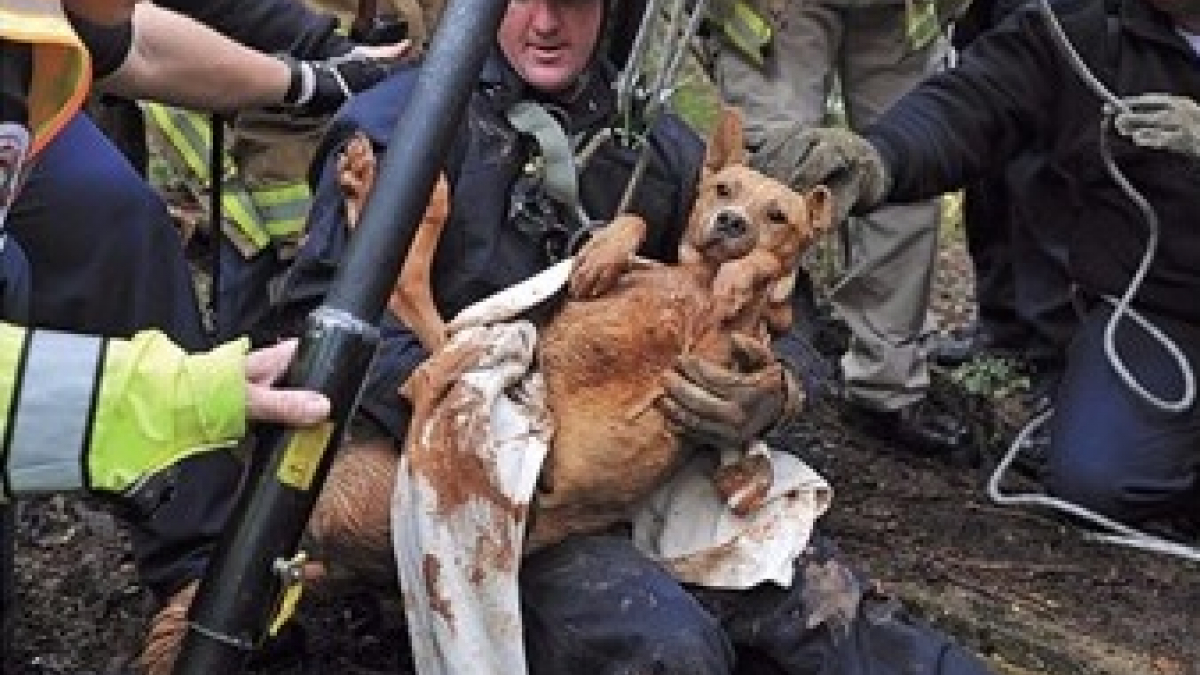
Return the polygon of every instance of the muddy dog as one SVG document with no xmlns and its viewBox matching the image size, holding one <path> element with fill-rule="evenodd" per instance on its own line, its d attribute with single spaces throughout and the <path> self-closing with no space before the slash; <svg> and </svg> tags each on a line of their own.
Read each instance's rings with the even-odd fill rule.
<svg viewBox="0 0 1200 675">
<path fill-rule="evenodd" d="M 691 451 L 653 403 L 663 392 L 661 380 L 682 354 L 694 354 L 730 367 L 755 365 L 735 363 L 737 341 L 764 341 L 791 324 L 789 297 L 802 252 L 831 222 L 831 197 L 823 186 L 801 195 L 747 167 L 739 115 L 726 110 L 709 144 L 699 190 L 680 249 L 679 265 L 658 264 L 635 257 L 647 224 L 637 216 L 623 215 L 595 235 L 577 256 L 569 281 L 568 298 L 540 330 L 537 359 L 544 378 L 554 431 L 550 452 L 542 469 L 524 550 L 535 550 L 574 533 L 599 531 L 629 517 L 631 508 L 667 479 Z M 389 441 L 352 442 L 336 457 L 308 527 L 310 543 L 325 572 L 393 589 L 397 583 L 390 528 L 390 498 L 399 464 L 399 450 Z M 438 181 L 388 304 L 433 354 L 412 375 L 401 392 L 412 402 L 414 430 L 439 413 L 438 404 L 473 355 L 445 348 L 448 327 L 432 303 L 430 271 L 439 236 L 448 216 L 450 195 L 446 180 Z M 356 223 L 375 177 L 375 158 L 368 139 L 355 136 L 338 159 L 349 223 Z M 168 673 L 189 597 L 185 592 L 154 621 L 156 641 L 146 649 L 148 672 Z M 760 464 L 734 463 L 713 476 L 723 493 L 746 506 L 771 479 Z M 426 434 L 409 433 L 405 453 L 438 454 Z"/>
<path fill-rule="evenodd" d="M 686 352 L 734 367 L 735 341 L 764 340 L 791 325 L 789 298 L 802 253 L 818 234 L 830 227 L 830 193 L 821 186 L 803 196 L 747 167 L 739 115 L 726 110 L 708 146 L 698 198 L 689 219 L 677 266 L 638 260 L 635 254 L 645 234 L 646 223 L 635 215 L 620 216 L 593 237 L 578 255 L 569 283 L 569 299 L 542 328 L 537 355 L 546 384 L 554 431 L 551 451 L 543 470 L 526 548 L 532 550 L 575 532 L 600 530 L 627 516 L 630 507 L 661 483 L 685 458 L 687 448 L 653 403 L 662 393 L 660 378 Z M 438 353 L 447 336 L 446 324 L 433 307 L 429 271 L 450 195 L 443 179 L 435 189 L 428 211 L 411 247 L 389 305 L 435 355 L 413 374 L 403 391 L 414 405 L 414 424 L 434 413 L 441 393 L 458 374 L 467 355 Z M 379 490 L 391 485 L 396 457 L 373 448 L 370 452 L 351 451 L 335 466 L 314 516 L 313 534 L 328 547 L 353 497 L 338 485 L 341 480 L 360 489 L 363 474 L 380 476 Z M 348 209 L 356 214 L 370 186 L 370 145 L 361 139 L 352 141 L 343 156 L 342 173 Z M 718 479 L 726 495 L 739 491 L 747 480 L 763 482 L 752 467 L 733 466 Z M 354 536 L 360 558 L 364 541 L 385 543 L 387 530 Z M 352 530 L 364 525 L 359 509 Z M 380 512 L 380 527 L 388 524 Z"/>
</svg>

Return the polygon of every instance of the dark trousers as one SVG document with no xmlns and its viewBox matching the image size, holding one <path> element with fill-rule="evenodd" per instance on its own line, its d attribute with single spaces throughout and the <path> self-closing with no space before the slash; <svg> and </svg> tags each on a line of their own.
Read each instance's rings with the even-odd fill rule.
<svg viewBox="0 0 1200 675">
<path fill-rule="evenodd" d="M 192 279 L 179 236 L 160 196 L 141 178 L 124 157 L 85 115 L 80 114 L 47 146 L 29 176 L 9 218 L 9 227 L 28 257 L 32 272 L 31 325 L 75 332 L 123 337 L 145 329 L 158 328 L 187 350 L 205 349 L 210 341 L 204 329 Z M 151 520 L 133 525 L 135 553 L 144 582 L 161 597 L 198 575 L 209 549 L 224 523 L 241 473 L 235 460 L 213 452 L 188 461 L 174 499 L 157 512 Z"/>
<path fill-rule="evenodd" d="M 1078 321 L 1066 259 L 1066 231 L 1061 225 L 1066 220 L 1055 216 L 1059 191 L 1050 186 L 1056 177 L 1040 154 L 1030 153 L 1016 158 L 966 189 L 963 207 L 967 247 L 973 265 L 980 328 L 993 337 L 996 345 L 1012 351 L 1033 368 L 1035 394 L 1051 393 L 1062 371 L 1064 355 Z"/>
<path fill-rule="evenodd" d="M 866 583 L 841 560 L 829 541 L 817 536 L 797 565 L 796 579 L 789 589 L 767 584 L 743 592 L 684 588 L 661 567 L 641 555 L 626 538 L 580 536 L 530 556 L 522 565 L 521 578 L 527 652 L 531 675 L 658 673 L 664 675 L 807 675 L 820 672 L 844 675 L 983 675 L 990 672 L 981 661 L 929 626 L 911 619 L 893 600 L 873 595 Z"/>
<path fill-rule="evenodd" d="M 1066 370 L 1059 388 L 1051 430 L 1051 445 L 1048 486 L 1053 494 L 1124 522 L 1151 527 L 1163 526 L 1189 536 L 1200 534 L 1200 406 L 1194 405 L 1183 413 L 1163 412 L 1146 403 L 1119 379 L 1104 352 L 1103 333 L 1112 308 L 1101 302 L 1087 314 L 1068 353 Z M 1131 321 L 1121 321 L 1117 336 L 1117 348 L 1137 380 L 1156 396 L 1170 401 L 1178 398 L 1183 388 L 1179 369 L 1163 349 Z M 1174 340 L 1187 356 L 1193 368 L 1200 363 L 1200 326 L 1151 314 L 1146 317 Z"/>
</svg>

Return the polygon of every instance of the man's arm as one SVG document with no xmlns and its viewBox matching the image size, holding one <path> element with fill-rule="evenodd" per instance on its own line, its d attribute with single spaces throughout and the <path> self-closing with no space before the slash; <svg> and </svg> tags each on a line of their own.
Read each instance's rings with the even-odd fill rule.
<svg viewBox="0 0 1200 675">
<path fill-rule="evenodd" d="M 191 19 L 149 3 L 139 3 L 134 12 L 131 44 L 125 57 L 116 70 L 96 82 L 98 88 L 134 99 L 146 98 L 187 108 L 223 111 L 278 105 L 284 103 L 292 75 L 287 64 L 277 58 L 242 45 Z"/>
<path fill-rule="evenodd" d="M 293 58 L 268 55 L 245 46 L 192 19 L 149 3 L 139 3 L 130 22 L 103 26 L 72 15 L 72 23 L 92 55 L 97 88 L 131 98 L 144 98 L 184 107 L 222 112 L 269 106 L 290 106 L 305 114 L 325 114 L 333 111 L 352 94 L 373 85 L 389 73 L 390 64 L 408 50 L 405 43 L 360 49 L 329 61 L 298 61 Z"/>
<path fill-rule="evenodd" d="M 85 488 L 112 496 L 125 496 L 146 479 L 189 456 L 226 447 L 244 435 L 248 418 L 298 426 L 318 423 L 329 414 L 329 402 L 319 393 L 273 388 L 294 354 L 295 341 L 248 353 L 246 340 L 228 343 L 206 353 L 186 354 L 160 333 L 150 331 L 122 340 L 22 328 L 0 323 L 0 479 L 0 503 L 13 494 Z"/>
<path fill-rule="evenodd" d="M 336 17 L 315 12 L 300 0 L 256 0 L 250 3 L 243 0 L 159 0 L 158 5 L 194 19 L 245 45 L 267 53 L 287 53 L 298 59 L 323 59 L 346 54 L 356 46 L 349 38 L 337 32 L 338 24 Z"/>
</svg>

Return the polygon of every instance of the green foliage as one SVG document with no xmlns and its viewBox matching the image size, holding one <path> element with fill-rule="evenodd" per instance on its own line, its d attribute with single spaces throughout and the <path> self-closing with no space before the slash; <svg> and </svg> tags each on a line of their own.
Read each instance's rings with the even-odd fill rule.
<svg viewBox="0 0 1200 675">
<path fill-rule="evenodd" d="M 969 394 L 991 401 L 1004 400 L 1029 389 L 1030 381 L 1027 375 L 1023 373 L 1019 363 L 1014 359 L 990 356 L 984 356 L 971 360 L 951 371 L 950 378 Z"/>
</svg>

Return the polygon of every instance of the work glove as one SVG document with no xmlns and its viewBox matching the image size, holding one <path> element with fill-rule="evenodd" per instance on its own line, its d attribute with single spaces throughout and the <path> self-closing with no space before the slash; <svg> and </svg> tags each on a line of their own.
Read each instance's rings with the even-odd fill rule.
<svg viewBox="0 0 1200 675">
<path fill-rule="evenodd" d="M 740 448 L 791 417 L 800 409 L 803 394 L 793 375 L 780 363 L 765 343 L 741 334 L 734 334 L 733 339 L 734 368 L 730 369 L 693 355 L 685 355 L 679 358 L 676 369 L 667 374 L 664 384 L 665 395 L 657 401 L 661 411 L 686 439 L 716 449 Z"/>
<path fill-rule="evenodd" d="M 771 134 L 754 154 L 752 162 L 758 169 L 802 193 L 817 185 L 825 185 L 833 193 L 834 223 L 840 223 L 851 213 L 859 214 L 870 211 L 884 200 L 889 192 L 891 181 L 887 168 L 877 150 L 861 136 L 844 128 L 830 127 L 794 127 L 787 132 Z"/>
<path fill-rule="evenodd" d="M 278 55 L 290 68 L 291 78 L 284 100 L 285 104 L 304 116 L 321 116 L 332 114 L 353 94 L 371 87 L 386 77 L 397 62 L 409 49 L 407 41 L 398 44 L 376 47 L 358 46 L 347 54 L 320 60 L 299 61 L 288 55 Z"/>
<path fill-rule="evenodd" d="M 1124 99 L 1128 107 L 1117 114 L 1114 121 L 1117 131 L 1139 146 L 1164 150 L 1200 159 L 1200 105 L 1188 97 L 1159 93 L 1150 93 Z"/>
</svg>

